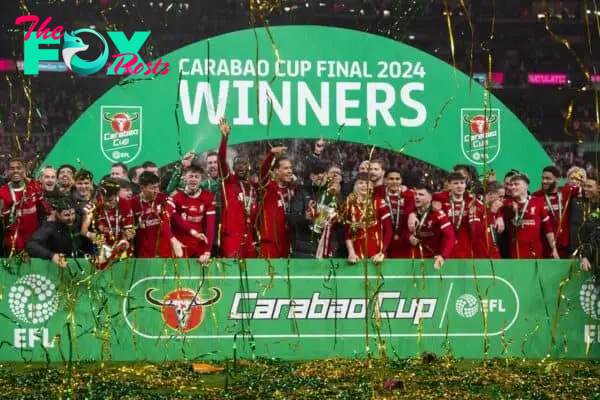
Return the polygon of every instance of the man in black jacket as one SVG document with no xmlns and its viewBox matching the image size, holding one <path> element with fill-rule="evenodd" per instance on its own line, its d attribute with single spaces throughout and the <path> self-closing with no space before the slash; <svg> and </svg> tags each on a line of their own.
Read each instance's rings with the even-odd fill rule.
<svg viewBox="0 0 600 400">
<path fill-rule="evenodd" d="M 325 164 L 314 163 L 311 167 L 309 175 L 309 180 L 293 197 L 288 217 L 288 221 L 294 230 L 292 249 L 292 258 L 324 258 L 337 257 L 341 241 L 341 236 L 336 224 L 334 223 L 327 229 L 327 219 L 324 214 L 318 217 L 318 212 L 335 212 L 339 202 L 340 190 L 339 183 L 327 182 Z M 321 243 L 321 238 L 326 235 L 325 240 Z"/>
<path fill-rule="evenodd" d="M 598 277 L 600 274 L 598 249 L 600 246 L 600 192 L 598 182 L 592 177 L 588 177 L 583 186 L 584 198 L 577 198 L 573 199 L 571 210 L 570 230 L 572 247 L 571 252 L 576 251 L 581 261 L 581 269 L 584 271 L 591 271 Z"/>
<path fill-rule="evenodd" d="M 66 257 L 78 257 L 82 256 L 82 241 L 75 223 L 76 218 L 75 207 L 71 199 L 65 197 L 55 203 L 56 217 L 55 221 L 46 221 L 29 239 L 26 244 L 26 250 L 31 257 L 46 259 L 61 267 L 67 267 Z"/>
</svg>

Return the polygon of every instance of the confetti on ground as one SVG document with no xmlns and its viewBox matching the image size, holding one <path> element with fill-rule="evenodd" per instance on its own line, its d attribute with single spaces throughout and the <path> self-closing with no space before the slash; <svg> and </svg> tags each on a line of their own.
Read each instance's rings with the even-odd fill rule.
<svg viewBox="0 0 600 400">
<path fill-rule="evenodd" d="M 420 359 L 390 361 L 355 359 L 336 359 L 298 363 L 266 359 L 217 362 L 210 364 L 225 370 L 212 375 L 200 375 L 187 363 L 144 364 L 140 363 L 79 363 L 71 365 L 19 364 L 0 364 L 0 384 L 3 389 L 0 398 L 23 399 L 217 399 L 468 399 L 600 399 L 600 361 L 542 361 L 511 359 L 499 359 L 486 362 L 425 357 Z"/>
</svg>

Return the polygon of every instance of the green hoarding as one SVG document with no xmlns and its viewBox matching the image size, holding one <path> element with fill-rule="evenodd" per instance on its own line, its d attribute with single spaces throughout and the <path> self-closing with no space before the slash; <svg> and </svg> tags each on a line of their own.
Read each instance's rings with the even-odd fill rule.
<svg viewBox="0 0 600 400">
<path fill-rule="evenodd" d="M 221 139 L 216 125 L 221 116 L 227 116 L 234 129 L 229 144 L 287 138 L 321 138 L 355 142 L 405 153 L 445 169 L 459 163 L 472 164 L 481 170 L 493 168 L 501 175 L 513 167 L 529 174 L 535 188 L 539 183 L 539 170 L 552 163 L 541 146 L 514 114 L 495 97 L 464 74 L 444 62 L 413 47 L 385 38 L 357 31 L 319 26 L 285 26 L 270 28 L 271 36 L 263 29 L 234 32 L 188 45 L 164 56 L 162 60 L 172 68 L 167 74 L 154 76 L 131 76 L 99 98 L 68 130 L 42 165 L 82 164 L 100 178 L 115 161 L 137 166 L 147 160 L 163 165 L 179 159 L 182 153 L 192 149 L 199 152 L 215 149 Z"/>
<path fill-rule="evenodd" d="M 86 260 L 62 270 L 42 260 L 2 271 L 0 313 L 4 318 L 1 333 L 0 361 L 125 360 L 169 360 L 266 356 L 293 360 L 388 354 L 401 357 L 411 357 L 425 351 L 471 358 L 506 356 L 533 358 L 554 357 L 584 358 L 600 356 L 600 290 L 587 275 L 577 272 L 577 266 L 563 261 L 447 261 L 441 273 L 432 269 L 430 261 L 388 260 L 382 266 L 368 265 L 348 266 L 344 261 L 280 260 L 268 264 L 263 260 L 249 260 L 243 268 L 232 260 L 224 260 L 202 270 L 198 263 L 157 260 L 127 260 L 103 272 L 92 273 Z"/>
</svg>

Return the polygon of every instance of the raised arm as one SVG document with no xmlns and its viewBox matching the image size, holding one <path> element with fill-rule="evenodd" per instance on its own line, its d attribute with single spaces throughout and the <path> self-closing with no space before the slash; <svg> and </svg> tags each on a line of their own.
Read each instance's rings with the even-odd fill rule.
<svg viewBox="0 0 600 400">
<path fill-rule="evenodd" d="M 221 175 L 224 179 L 228 177 L 230 173 L 229 167 L 227 161 L 227 153 L 228 137 L 231 129 L 225 118 L 222 118 L 219 123 L 219 128 L 222 136 L 220 144 L 218 151 L 218 165 Z"/>
<path fill-rule="evenodd" d="M 277 156 L 284 153 L 288 148 L 283 146 L 279 146 L 277 147 L 273 147 L 265 157 L 262 163 L 260 170 L 259 183 L 261 187 L 265 186 L 268 182 L 270 174 L 271 169 L 273 166 L 276 155 Z"/>
<path fill-rule="evenodd" d="M 177 165 L 169 182 L 166 189 L 167 195 L 173 192 L 179 188 L 182 174 L 184 169 L 190 166 L 193 159 L 196 155 L 191 151 L 186 154 L 182 160 L 180 165 Z"/>
</svg>

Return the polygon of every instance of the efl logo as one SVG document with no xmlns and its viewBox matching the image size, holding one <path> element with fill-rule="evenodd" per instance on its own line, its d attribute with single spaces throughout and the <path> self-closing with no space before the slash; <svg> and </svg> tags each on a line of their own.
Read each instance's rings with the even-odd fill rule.
<svg viewBox="0 0 600 400">
<path fill-rule="evenodd" d="M 464 294 L 457 298 L 455 305 L 455 308 L 458 315 L 464 318 L 473 318 L 479 311 L 483 311 L 485 313 L 496 312 L 505 313 L 506 311 L 502 299 L 482 299 L 479 301 L 477 297 L 471 294 Z"/>
<path fill-rule="evenodd" d="M 59 44 L 60 39 L 64 37 L 64 42 L 62 52 L 63 59 L 68 68 L 74 72 L 83 75 L 93 74 L 101 70 L 106 64 L 109 56 L 108 45 L 103 36 L 91 29 L 80 29 L 70 33 L 61 33 L 65 28 L 59 25 L 51 31 L 46 27 L 53 17 L 49 17 L 40 25 L 38 30 L 34 31 L 39 21 L 38 15 L 19 16 L 14 23 L 18 25 L 28 22 L 33 22 L 24 37 L 24 75 L 34 75 L 39 73 L 39 61 L 59 61 L 58 49 L 40 49 L 40 45 Z M 106 33 L 118 49 L 119 54 L 112 56 L 117 60 L 108 68 L 107 75 L 115 75 L 124 74 L 130 67 L 134 74 L 156 74 L 164 75 L 171 70 L 168 63 L 163 64 L 160 58 L 156 64 L 149 63 L 146 65 L 138 53 L 142 46 L 150 35 L 150 31 L 135 32 L 129 41 L 123 32 L 118 31 Z M 81 60 L 76 54 L 90 48 L 77 35 L 81 33 L 89 33 L 99 38 L 103 44 L 104 50 L 96 60 L 90 61 Z M 30 35 L 35 32 L 35 36 Z"/>
<path fill-rule="evenodd" d="M 595 276 L 590 276 L 582 285 L 580 289 L 580 305 L 585 314 L 591 319 L 600 320 L 600 286 L 597 284 Z M 588 323 L 584 325 L 584 342 L 587 344 L 600 343 L 600 325 Z"/>
<path fill-rule="evenodd" d="M 173 329 L 182 332 L 187 332 L 194 329 L 200 325 L 204 319 L 205 311 L 204 307 L 215 304 L 221 299 L 222 293 L 219 288 L 213 287 L 209 289 L 215 294 L 209 299 L 204 300 L 193 290 L 185 288 L 172 291 L 166 295 L 164 299 L 160 300 L 156 299 L 152 294 L 158 289 L 150 288 L 146 290 L 145 296 L 147 301 L 151 304 L 160 307 L 163 319 L 168 326 Z"/>
<path fill-rule="evenodd" d="M 56 290 L 56 286 L 51 280 L 44 276 L 36 274 L 29 274 L 18 279 L 11 287 L 8 294 L 8 300 L 9 308 L 18 321 L 30 325 L 41 325 L 47 323 L 54 315 L 58 309 L 59 301 L 58 294 Z M 35 347 L 37 341 L 45 348 L 50 348 L 54 347 L 54 342 L 50 339 L 49 330 L 46 328 L 33 327 L 29 328 L 15 328 L 13 332 L 14 347 L 22 349 L 26 348 L 30 349 Z"/>
</svg>

